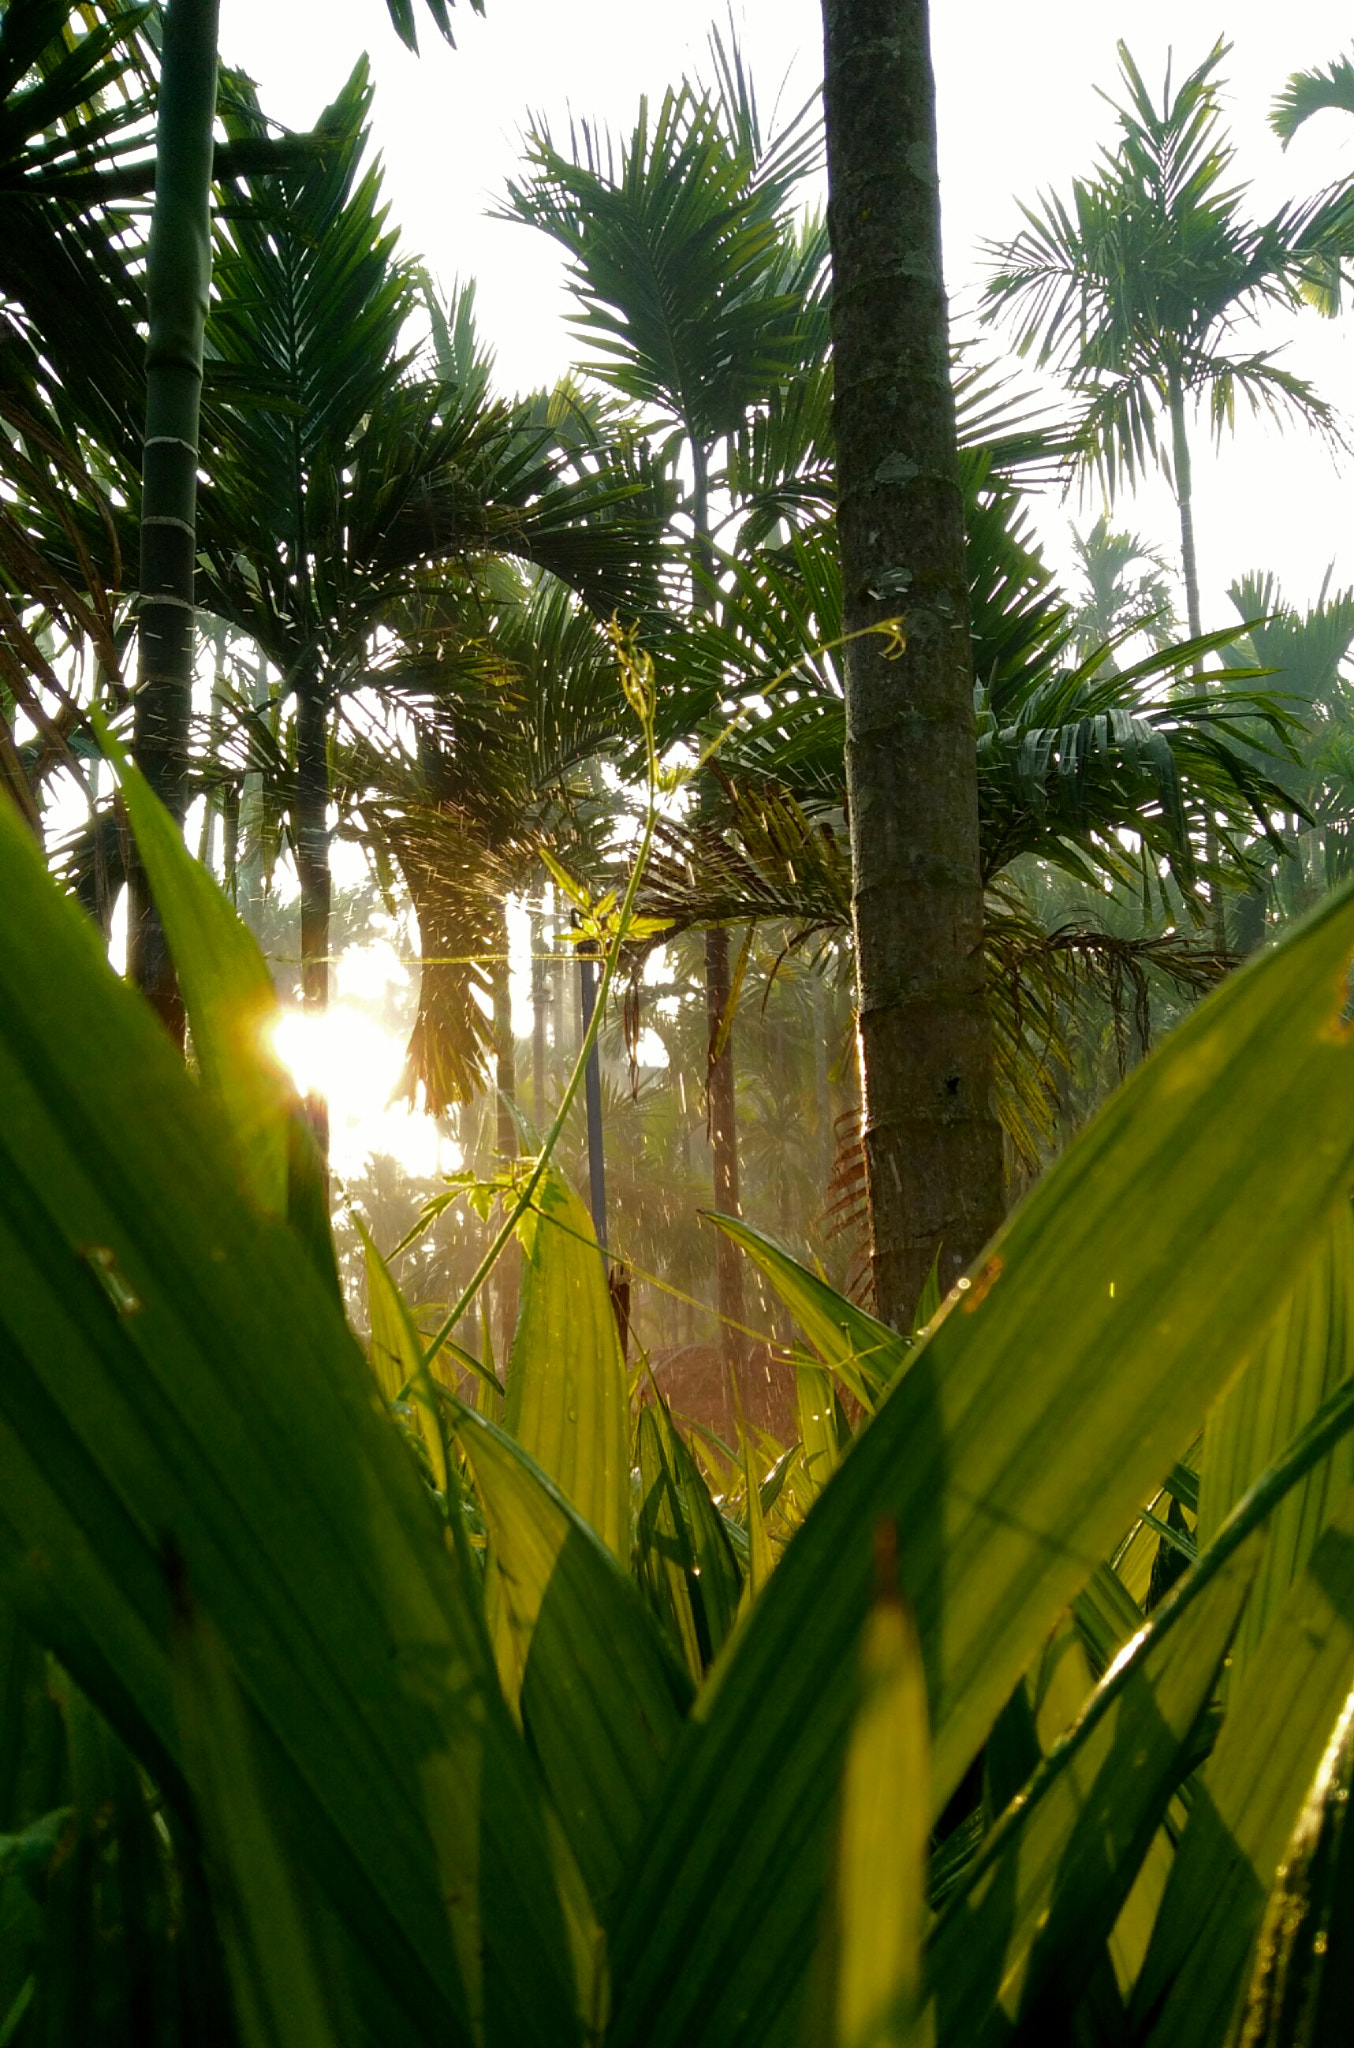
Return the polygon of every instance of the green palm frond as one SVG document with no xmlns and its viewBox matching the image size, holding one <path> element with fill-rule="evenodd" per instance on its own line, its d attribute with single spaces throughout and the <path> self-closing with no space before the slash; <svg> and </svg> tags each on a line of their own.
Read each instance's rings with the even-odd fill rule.
<svg viewBox="0 0 1354 2048">
<path fill-rule="evenodd" d="M 1084 598 L 1069 618 L 1082 654 L 1119 637 L 1125 629 L 1146 634 L 1156 646 L 1165 645 L 1175 628 L 1174 607 L 1167 565 L 1157 550 L 1138 534 L 1111 529 L 1107 516 L 1103 514 L 1085 534 L 1074 529 L 1072 538 L 1085 586 Z"/>
<path fill-rule="evenodd" d="M 427 290 L 422 272 L 397 257 L 376 163 L 364 166 L 371 90 L 364 62 L 319 125 L 328 145 L 319 159 L 244 182 L 222 227 L 209 343 L 217 402 L 209 417 L 216 440 L 200 517 L 206 605 L 253 636 L 286 675 L 301 661 L 320 660 L 336 688 L 367 669 L 366 640 L 419 576 L 438 580 L 448 562 L 505 554 L 537 564 L 578 588 L 598 613 L 636 616 L 657 601 L 658 552 L 653 479 L 633 453 L 602 438 L 563 440 L 539 405 L 490 399 L 467 296 L 439 310 L 450 377 L 426 376 L 406 340 L 408 318 Z M 234 117 L 246 128 L 257 118 L 242 104 Z"/>
<path fill-rule="evenodd" d="M 1236 636 L 1226 631 L 1157 649 L 1120 671 L 1115 664 L 1135 625 L 1076 654 L 1070 608 L 1055 587 L 1018 494 L 990 479 L 976 454 L 968 465 L 970 608 L 978 737 L 981 851 L 989 883 L 1021 855 L 1037 855 L 1099 884 L 1135 878 L 1141 891 L 1155 899 L 1163 865 L 1187 896 L 1197 891 L 1205 815 L 1214 816 L 1225 857 L 1246 866 L 1252 839 L 1273 839 L 1272 815 L 1290 806 L 1282 769 L 1294 759 L 1292 715 L 1280 698 L 1257 691 L 1251 663 L 1213 669 L 1204 687 L 1190 680 L 1195 662 L 1223 655 Z M 717 729 L 720 703 L 745 702 L 745 717 L 721 748 L 719 759 L 730 776 L 777 785 L 817 817 L 844 803 L 844 713 L 838 659 L 830 644 L 840 632 L 840 592 L 833 554 L 821 542 L 797 535 L 788 547 L 754 563 L 729 566 L 731 596 L 723 617 L 694 634 L 682 668 L 686 703 L 705 693 L 707 731 Z"/>
<path fill-rule="evenodd" d="M 619 141 L 585 123 L 573 129 L 567 155 L 541 123 L 527 137 L 527 175 L 510 183 L 502 215 L 545 230 L 568 253 L 581 336 L 601 353 L 590 369 L 627 396 L 705 445 L 736 431 L 746 413 L 821 351 L 822 316 L 806 312 L 825 270 L 826 242 L 820 226 L 797 235 L 786 209 L 795 185 L 817 159 L 820 143 L 806 111 L 777 135 L 765 139 L 741 59 L 733 45 L 718 50 L 719 87 L 711 93 L 686 82 L 666 92 L 655 113 L 645 99 L 632 134 Z"/>
<path fill-rule="evenodd" d="M 417 12 L 414 0 L 386 0 L 392 25 L 403 43 L 411 50 L 417 50 Z M 456 0 L 424 0 L 437 30 L 448 43 L 454 43 L 449 13 Z M 468 0 L 473 12 L 482 15 L 484 10 L 483 0 Z"/>
<path fill-rule="evenodd" d="M 1270 115 L 1270 126 L 1286 148 L 1302 125 L 1315 114 L 1330 109 L 1354 113 L 1354 61 L 1343 56 L 1323 68 L 1294 72 L 1275 100 Z"/>
<path fill-rule="evenodd" d="M 1007 243 L 989 245 L 994 266 L 985 291 L 986 318 L 1009 317 L 1017 350 L 1059 370 L 1085 407 L 1079 460 L 1098 468 L 1111 492 L 1158 458 L 1154 420 L 1176 393 L 1208 401 L 1215 432 L 1231 424 L 1238 395 L 1255 408 L 1290 414 L 1329 436 L 1335 433 L 1334 414 L 1309 384 L 1281 367 L 1275 350 L 1230 353 L 1227 340 L 1234 324 L 1267 308 L 1297 305 L 1323 218 L 1320 205 L 1290 206 L 1263 222 L 1249 220 L 1232 177 L 1233 152 L 1224 132 L 1217 73 L 1227 48 L 1222 43 L 1172 92 L 1169 82 L 1158 107 L 1125 47 L 1119 49 L 1127 100 L 1115 105 L 1120 134 L 1090 176 L 1073 180 L 1069 199 L 1049 193 L 1035 207 L 1023 207 L 1025 227 Z"/>
<path fill-rule="evenodd" d="M 399 649 L 363 679 L 385 705 L 399 706 L 400 729 L 363 737 L 354 707 L 340 761 L 344 830 L 377 859 L 399 867 L 419 919 L 423 973 L 405 1077 L 410 1089 L 420 1083 L 434 1112 L 467 1099 L 490 1078 L 493 1035 L 479 1001 L 489 994 L 493 955 L 501 952 L 504 899 L 537 883 L 541 846 L 550 846 L 576 872 L 600 871 L 602 841 L 610 835 L 613 809 L 597 779 L 596 761 L 629 717 L 612 647 L 590 614 L 551 578 L 532 585 L 500 575 L 496 597 L 472 590 L 457 599 L 430 600 L 401 622 Z"/>
</svg>

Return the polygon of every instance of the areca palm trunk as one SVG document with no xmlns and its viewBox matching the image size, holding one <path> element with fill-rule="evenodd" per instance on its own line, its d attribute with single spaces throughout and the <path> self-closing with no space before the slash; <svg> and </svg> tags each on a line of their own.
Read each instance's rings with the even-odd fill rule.
<svg viewBox="0 0 1354 2048">
<path fill-rule="evenodd" d="M 185 814 L 194 649 L 197 467 L 204 336 L 211 276 L 210 201 L 217 76 L 218 0 L 170 0 L 165 15 L 157 118 L 155 194 L 147 262 L 147 388 L 141 520 L 138 678 L 133 745 L 136 762 L 172 816 L 181 823 Z M 180 1042 L 185 1028 L 183 1010 L 161 925 L 135 860 L 130 873 L 129 971 Z"/>
<path fill-rule="evenodd" d="M 714 1206 L 720 1214 L 739 1216 L 740 1203 L 733 1032 L 729 1016 L 732 988 L 728 930 L 715 926 L 706 932 L 706 983 L 709 1048 L 707 1067 L 708 1124 L 712 1158 Z M 722 1230 L 716 1237 L 716 1299 L 721 1331 L 721 1346 L 726 1362 L 735 1367 L 745 1353 L 741 1328 L 744 1318 L 741 1254 Z"/>
<path fill-rule="evenodd" d="M 505 902 L 499 924 L 497 953 L 492 970 L 492 994 L 497 1094 L 496 1149 L 504 1162 L 517 1156 L 517 1129 L 513 1114 L 516 1097 L 516 1069 L 511 997 L 511 977 L 507 907 Z M 494 1276 L 500 1358 L 508 1359 L 517 1317 L 520 1281 L 520 1253 L 515 1241 L 507 1246 L 496 1264 Z"/>
<path fill-rule="evenodd" d="M 728 932 L 712 927 L 705 935 L 709 1052 L 706 1081 L 715 1209 L 729 1216 L 740 1215 L 733 1029 L 727 1013 L 731 997 Z M 715 605 L 714 566 L 709 497 L 709 452 L 695 432 L 690 432 L 694 482 L 692 506 L 695 547 L 694 611 L 710 613 Z M 720 1320 L 721 1346 L 726 1364 L 735 1369 L 745 1352 L 740 1326 L 744 1319 L 742 1256 L 722 1230 L 716 1241 L 716 1302 Z"/>
<path fill-rule="evenodd" d="M 329 1000 L 332 891 L 330 864 L 328 735 L 328 701 L 323 679 L 315 663 L 308 663 L 296 681 L 296 778 L 292 818 L 300 897 L 302 998 L 308 1007 L 323 1011 Z"/>
<path fill-rule="evenodd" d="M 550 995 L 545 952 L 545 906 L 543 896 L 530 913 L 532 1014 L 532 1116 L 539 1130 L 545 1126 L 547 1015 Z"/>
<path fill-rule="evenodd" d="M 1174 484 L 1180 527 L 1182 572 L 1185 589 L 1188 631 L 1193 640 L 1202 636 L 1201 609 L 1192 505 L 1192 472 L 1182 384 L 1177 371 L 1169 375 L 1168 398 L 1172 437 Z M 1221 886 L 1215 882 L 1210 885 L 1209 901 L 1214 944 L 1220 952 L 1227 949 L 1226 914 Z M 1210 862 L 1216 860 L 1218 851 L 1216 832 L 1210 815 L 1205 828 L 1205 853 Z M 1192 668 L 1200 689 L 1205 688 L 1202 661 L 1196 658 Z"/>
<path fill-rule="evenodd" d="M 1002 1140 L 994 1108 L 991 1028 L 984 991 L 982 894 L 964 535 L 942 266 L 934 97 L 926 0 L 823 0 L 839 522 L 846 632 L 857 632 L 901 615 L 907 643 L 902 651 L 875 633 L 845 647 L 846 769 L 851 831 L 863 1117 L 876 1299 L 881 1315 L 900 1329 L 911 1320 L 934 1258 L 947 1286 L 975 1256 L 1000 1220 L 1004 1204 Z"/>
<path fill-rule="evenodd" d="M 301 998 L 308 1009 L 323 1013 L 329 1001 L 332 884 L 330 866 L 328 735 L 328 699 L 319 664 L 312 658 L 306 663 L 296 680 L 296 776 L 292 812 L 293 835 L 300 897 Z M 327 1159 L 329 1134 L 328 1105 L 318 1093 L 308 1100 L 308 1111 L 322 1157 Z"/>
<path fill-rule="evenodd" d="M 504 1159 L 515 1157 L 517 1152 L 517 1134 L 511 1106 L 516 1102 L 516 1068 L 511 999 L 511 979 L 508 924 L 505 905 L 498 936 L 501 949 L 494 959 L 492 974 L 492 995 L 497 1097 L 496 1144 L 499 1153 Z"/>
</svg>

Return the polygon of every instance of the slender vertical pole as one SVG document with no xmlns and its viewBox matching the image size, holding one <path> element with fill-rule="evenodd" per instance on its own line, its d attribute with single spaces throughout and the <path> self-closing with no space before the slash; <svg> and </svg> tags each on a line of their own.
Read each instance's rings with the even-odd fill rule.
<svg viewBox="0 0 1354 2048">
<path fill-rule="evenodd" d="M 595 1041 L 589 1053 L 585 1074 L 585 1089 L 590 1205 L 594 1228 L 599 1244 L 605 1246 L 607 1242 L 605 1171 L 599 1048 Z M 580 983 L 584 1034 L 591 1025 L 596 999 L 598 968 L 596 959 L 580 945 Z"/>
<path fill-rule="evenodd" d="M 147 400 L 142 486 L 138 670 L 133 746 L 136 763 L 177 822 L 185 817 L 195 632 L 196 490 L 203 349 L 211 275 L 210 202 L 217 73 L 218 0 L 169 0 L 164 20 L 156 141 L 156 184 L 147 262 Z M 129 963 L 132 979 L 151 999 L 170 1032 L 182 1043 L 184 1011 L 162 929 L 135 859 L 129 876 Z"/>
</svg>

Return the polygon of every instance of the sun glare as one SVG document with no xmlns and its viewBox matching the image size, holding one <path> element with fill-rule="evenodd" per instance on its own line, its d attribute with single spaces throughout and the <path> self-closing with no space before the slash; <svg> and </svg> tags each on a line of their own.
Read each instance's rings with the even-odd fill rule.
<svg viewBox="0 0 1354 2048">
<path fill-rule="evenodd" d="M 459 1149 L 439 1131 L 433 1118 L 403 1102 L 394 1102 L 404 1062 L 403 1039 L 360 1008 L 340 1001 L 325 1011 L 285 1010 L 274 1030 L 272 1043 L 302 1093 L 322 1095 L 329 1105 L 331 1158 L 337 1172 L 350 1175 L 360 1172 L 372 1154 L 388 1154 L 413 1175 L 428 1176 L 460 1165 Z"/>
</svg>

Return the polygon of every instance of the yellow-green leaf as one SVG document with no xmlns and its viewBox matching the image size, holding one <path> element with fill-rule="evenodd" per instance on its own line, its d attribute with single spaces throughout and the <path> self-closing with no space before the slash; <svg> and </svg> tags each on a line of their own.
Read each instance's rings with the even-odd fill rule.
<svg viewBox="0 0 1354 2048">
<path fill-rule="evenodd" d="M 521 1223 L 522 1263 L 520 1305 L 508 1369 L 504 1409 L 504 1425 L 619 1559 L 629 1553 L 629 1400 L 623 1356 L 604 1268 L 588 1213 L 577 1194 L 553 1172 L 542 1180 L 535 1205 Z"/>
<path fill-rule="evenodd" d="M 1236 1502 L 1354 1368 L 1354 1212 L 1347 1203 L 1337 1208 L 1324 1241 L 1273 1326 L 1261 1350 L 1235 1386 L 1229 1389 L 1207 1422 L 1200 1478 L 1198 1536 L 1206 1546 Z M 1233 1677 L 1248 1663 L 1286 1590 L 1304 1566 L 1332 1506 L 1354 1480 L 1354 1437 L 1347 1437 L 1282 1501 L 1271 1521 L 1264 1559 L 1233 1649 Z"/>
<path fill-rule="evenodd" d="M 273 1048 L 272 1032 L 279 1011 L 268 968 L 257 943 L 206 869 L 189 853 L 174 822 L 105 725 L 100 741 L 118 776 L 127 817 L 165 932 L 192 1030 L 193 1045 L 203 1086 L 219 1107 L 227 1123 L 241 1181 L 250 1198 L 268 1214 L 283 1216 L 288 1206 L 288 1123 L 298 1104 L 293 1081 Z"/>
<path fill-rule="evenodd" d="M 848 1737 L 843 1778 L 837 1878 L 837 2048 L 907 2048 L 914 2038 L 920 1997 L 922 1941 L 926 1918 L 926 1873 L 929 1831 L 928 1741 L 925 1683 L 916 1632 L 900 1599 L 887 1594 L 877 1600 L 867 1619 L 860 1661 L 860 1695 Z"/>
</svg>

